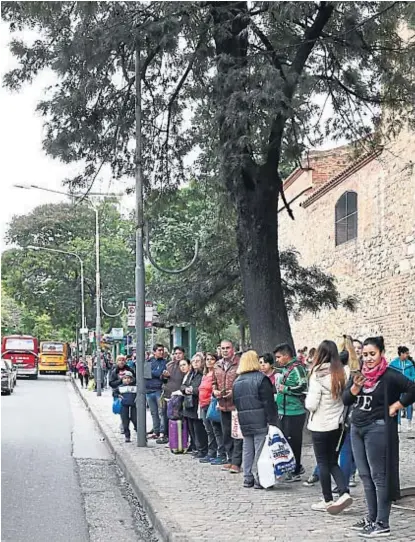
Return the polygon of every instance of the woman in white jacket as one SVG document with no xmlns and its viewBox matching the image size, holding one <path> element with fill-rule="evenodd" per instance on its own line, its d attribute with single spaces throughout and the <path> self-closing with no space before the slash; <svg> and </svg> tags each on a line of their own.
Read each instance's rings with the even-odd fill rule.
<svg viewBox="0 0 415 542">
<path fill-rule="evenodd" d="M 350 374 L 349 368 L 341 363 L 337 347 L 333 341 L 323 341 L 318 348 L 310 375 L 309 388 L 305 404 L 310 413 L 308 427 L 312 434 L 313 447 L 320 473 L 320 481 L 324 500 L 311 506 L 313 510 L 337 514 L 352 504 L 352 500 L 348 492 L 346 480 L 338 464 L 338 458 L 341 445 L 343 430 L 343 418 L 344 406 L 342 400 L 342 394 Z M 331 477 L 332 475 L 339 490 L 339 498 L 334 503 L 331 487 Z"/>
</svg>

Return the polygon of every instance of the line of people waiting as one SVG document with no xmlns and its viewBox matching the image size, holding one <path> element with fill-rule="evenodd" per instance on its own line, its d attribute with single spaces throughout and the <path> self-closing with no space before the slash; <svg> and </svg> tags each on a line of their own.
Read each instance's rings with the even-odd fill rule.
<svg viewBox="0 0 415 542">
<path fill-rule="evenodd" d="M 356 467 L 363 484 L 368 511 L 366 516 L 351 527 L 367 539 L 390 536 L 389 516 L 392 502 L 399 494 L 399 449 L 397 416 L 404 408 L 408 412 L 415 401 L 415 368 L 406 347 L 400 347 L 397 360 L 388 365 L 384 355 L 385 349 L 382 337 L 369 338 L 363 343 L 346 336 L 340 352 L 333 341 L 323 341 L 319 347 L 297 357 L 289 344 L 278 345 L 272 353 L 259 357 L 253 350 L 237 356 L 231 341 L 222 341 L 220 360 L 216 353 L 196 354 L 189 362 L 182 347 L 174 348 L 172 362 L 164 360 L 164 345 L 154 345 L 153 354 L 147 361 L 146 395 L 153 421 L 153 429 L 147 436 L 160 444 L 169 444 L 168 403 L 178 397 L 182 398 L 182 416 L 190 435 L 187 452 L 202 463 L 217 465 L 231 474 L 241 473 L 243 463 L 244 487 L 262 489 L 256 467 L 270 425 L 280 427 L 291 446 L 296 460 L 295 471 L 285 476 L 285 483 L 299 482 L 305 471 L 301 463 L 303 431 L 307 418 L 317 464 L 316 469 L 304 485 L 321 484 L 323 500 L 312 505 L 313 510 L 337 514 L 352 504 L 350 489 Z M 110 382 L 111 387 L 132 385 L 134 377 L 123 382 L 128 368 L 120 367 L 117 359 L 118 372 L 114 369 Z M 213 400 L 220 414 L 215 420 L 208 415 Z M 236 412 L 242 439 L 233 434 Z M 331 476 L 337 483 L 334 491 L 331 486 Z M 414 368 L 414 375 L 409 371 L 410 363 Z M 336 501 L 332 494 L 338 494 Z"/>
</svg>

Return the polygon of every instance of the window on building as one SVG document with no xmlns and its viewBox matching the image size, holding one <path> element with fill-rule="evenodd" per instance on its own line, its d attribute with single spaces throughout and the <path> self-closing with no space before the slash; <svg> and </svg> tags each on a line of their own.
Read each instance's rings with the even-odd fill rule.
<svg viewBox="0 0 415 542">
<path fill-rule="evenodd" d="M 335 242 L 336 246 L 340 245 L 357 237 L 357 193 L 353 192 L 345 192 L 338 200 L 335 207 Z"/>
</svg>

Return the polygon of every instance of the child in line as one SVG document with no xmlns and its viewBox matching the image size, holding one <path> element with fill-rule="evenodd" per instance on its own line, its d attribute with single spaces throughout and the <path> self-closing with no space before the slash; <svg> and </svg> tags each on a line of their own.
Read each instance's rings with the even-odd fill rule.
<svg viewBox="0 0 415 542">
<path fill-rule="evenodd" d="M 131 421 L 136 432 L 137 430 L 137 424 L 136 395 L 136 383 L 133 375 L 130 371 L 126 371 L 122 377 L 122 383 L 114 392 L 114 397 L 120 397 L 122 406 L 121 409 L 121 417 L 125 438 L 125 442 L 131 442 L 130 423 Z"/>
</svg>

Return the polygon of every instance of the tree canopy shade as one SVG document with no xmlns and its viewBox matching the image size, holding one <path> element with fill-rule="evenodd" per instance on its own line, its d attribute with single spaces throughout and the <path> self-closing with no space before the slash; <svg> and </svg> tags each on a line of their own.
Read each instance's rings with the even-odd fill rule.
<svg viewBox="0 0 415 542">
<path fill-rule="evenodd" d="M 403 21 L 413 21 L 413 4 L 395 2 L 176 2 L 2 2 L 2 12 L 12 31 L 29 28 L 39 29 L 40 38 L 29 44 L 17 37 L 10 46 L 20 65 L 4 76 L 7 87 L 17 89 L 47 66 L 58 76 L 37 108 L 45 116 L 46 132 L 44 147 L 49 154 L 66 162 L 81 160 L 86 164 L 84 174 L 66 182 L 89 189 L 104 163 L 111 166 L 115 178 L 131 175 L 134 168 L 134 52 L 138 46 L 142 54 L 144 166 L 148 187 L 162 190 L 178 185 L 189 172 L 184 160 L 195 157 L 192 174 L 198 179 L 218 180 L 236 214 L 236 243 L 246 311 L 254 347 L 266 352 L 278 341 L 292 341 L 283 291 L 278 244 L 278 198 L 283 197 L 281 176 L 283 165 L 297 161 L 305 149 L 318 143 L 325 137 L 357 140 L 366 136 L 366 145 L 400 130 L 403 116 L 413 128 L 415 114 L 414 43 L 404 41 L 399 32 Z M 330 107 L 330 115 L 323 116 L 324 107 Z"/>
</svg>

